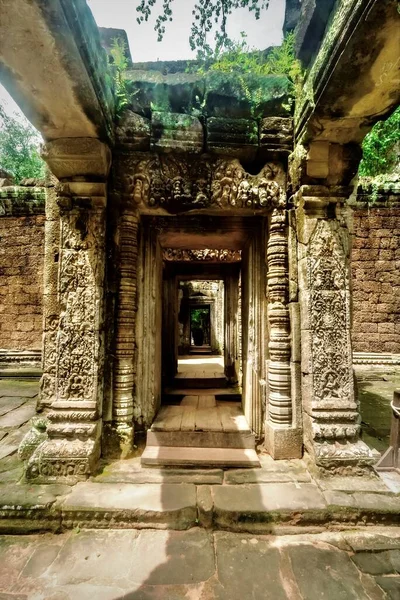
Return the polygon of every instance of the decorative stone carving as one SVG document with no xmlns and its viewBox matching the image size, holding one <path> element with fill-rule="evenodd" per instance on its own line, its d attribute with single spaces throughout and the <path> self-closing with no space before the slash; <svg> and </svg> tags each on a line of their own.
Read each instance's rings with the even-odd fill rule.
<svg viewBox="0 0 400 600">
<path fill-rule="evenodd" d="M 258 175 L 249 175 L 237 159 L 220 159 L 200 158 L 195 161 L 187 158 L 177 161 L 174 157 L 138 155 L 134 160 L 129 173 L 126 177 L 126 190 L 139 210 L 155 209 L 160 208 L 172 213 L 201 209 L 246 209 L 255 210 L 270 209 L 282 205 L 284 177 L 282 167 L 275 163 L 267 163 Z"/>
<path fill-rule="evenodd" d="M 375 462 L 370 449 L 359 439 L 360 427 L 359 407 L 354 392 L 354 386 L 350 335 L 351 321 L 346 229 L 334 220 L 327 220 L 325 211 L 329 198 L 303 199 L 310 216 L 306 212 L 304 230 L 311 232 L 306 249 L 305 268 L 300 282 L 303 307 L 302 325 L 303 383 L 304 421 L 307 432 L 305 443 L 314 456 L 319 469 L 337 473 L 354 473 Z"/>
<path fill-rule="evenodd" d="M 291 376 L 290 365 L 291 346 L 290 337 L 290 323 L 288 305 L 288 245 L 286 229 L 286 219 L 287 214 L 285 208 L 281 206 L 273 211 L 271 219 L 270 235 L 267 248 L 267 261 L 268 267 L 267 284 L 269 334 L 269 351 L 270 357 L 268 371 L 269 397 L 269 421 L 277 426 L 287 427 L 292 424 Z"/>
<path fill-rule="evenodd" d="M 60 219 L 60 232 L 57 291 L 57 304 L 45 305 L 44 364 L 45 369 L 41 384 L 42 397 L 51 407 L 48 417 L 47 438 L 36 448 L 26 465 L 26 478 L 50 481 L 65 478 L 70 481 L 85 477 L 92 471 L 100 455 L 101 413 L 103 362 L 103 337 L 102 328 L 105 232 L 105 184 L 82 182 L 59 185 L 57 201 Z"/>
<path fill-rule="evenodd" d="M 211 262 L 241 262 L 241 250 L 217 249 L 209 249 L 197 250 L 185 249 L 165 248 L 163 251 L 163 260 L 168 261 L 181 261 L 188 262 L 192 261 Z"/>
<path fill-rule="evenodd" d="M 349 286 L 345 269 L 346 257 L 340 239 L 328 221 L 319 220 L 309 245 L 307 264 L 308 285 L 310 290 L 309 313 L 311 335 L 311 354 L 313 381 L 313 395 L 315 408 L 323 409 L 330 403 L 337 409 L 344 403 L 356 409 L 353 390 L 353 378 L 350 339 L 350 307 Z M 343 430 L 344 438 L 346 429 L 344 426 Z"/>
</svg>

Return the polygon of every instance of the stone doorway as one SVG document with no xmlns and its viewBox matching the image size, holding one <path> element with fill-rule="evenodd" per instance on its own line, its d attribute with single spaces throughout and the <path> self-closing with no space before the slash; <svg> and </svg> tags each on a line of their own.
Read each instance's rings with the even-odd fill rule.
<svg viewBox="0 0 400 600">
<path fill-rule="evenodd" d="M 143 458 L 146 465 L 160 460 L 160 450 L 155 451 L 155 444 L 163 445 L 166 464 L 182 464 L 182 447 L 219 450 L 196 458 L 190 450 L 190 462 L 250 466 L 258 463 L 255 453 L 249 458 L 249 451 L 254 451 L 256 438 L 261 438 L 265 403 L 265 363 L 267 356 L 266 300 L 264 287 L 258 283 L 265 278 L 267 218 L 215 219 L 185 216 L 168 219 L 143 219 L 143 231 L 139 262 L 144 268 L 139 274 L 138 339 L 138 357 L 148 357 L 145 365 L 139 358 L 138 397 L 145 399 L 148 424 L 148 447 Z M 193 333 L 194 315 L 205 323 L 207 344 L 195 343 Z M 172 442 L 182 444 L 175 460 Z M 152 331 L 155 335 L 145 337 L 144 331 Z"/>
</svg>

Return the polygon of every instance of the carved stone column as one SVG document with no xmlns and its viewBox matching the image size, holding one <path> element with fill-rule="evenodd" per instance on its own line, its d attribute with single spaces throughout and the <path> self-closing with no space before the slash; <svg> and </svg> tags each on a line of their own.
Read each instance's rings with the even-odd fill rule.
<svg viewBox="0 0 400 600">
<path fill-rule="evenodd" d="M 287 212 L 285 206 L 279 206 L 272 211 L 270 231 L 267 247 L 267 289 L 269 334 L 268 391 L 269 397 L 266 427 L 266 445 L 269 452 L 274 459 L 286 459 L 302 457 L 302 429 L 294 422 L 291 387 L 291 340 L 288 298 L 289 285 Z"/>
<path fill-rule="evenodd" d="M 370 449 L 359 439 L 360 429 L 359 404 L 355 395 L 351 343 L 351 307 L 349 265 L 350 245 L 348 209 L 343 206 L 349 191 L 344 187 L 303 186 L 295 197 L 297 208 L 297 229 L 299 268 L 299 296 L 301 320 L 301 356 L 303 416 L 306 450 L 320 469 L 345 474 L 359 471 L 374 462 Z"/>
<path fill-rule="evenodd" d="M 225 374 L 231 384 L 238 382 L 239 368 L 239 336 L 238 332 L 239 312 L 239 307 L 238 303 L 239 297 L 239 272 L 234 274 L 232 273 L 225 277 L 224 288 L 224 313 L 225 329 L 224 352 Z"/>
<path fill-rule="evenodd" d="M 44 155 L 51 169 L 62 182 L 58 187 L 57 203 L 60 211 L 59 250 L 54 259 L 58 264 L 57 296 L 53 304 L 48 300 L 45 309 L 45 345 L 47 333 L 51 332 L 45 352 L 45 371 L 49 372 L 51 361 L 54 374 L 50 397 L 46 396 L 51 405 L 48 417 L 47 439 L 38 446 L 26 465 L 26 477 L 43 481 L 65 480 L 74 481 L 87 477 L 93 470 L 100 455 L 100 447 L 103 383 L 103 307 L 104 285 L 106 184 L 102 182 L 107 176 L 110 160 L 109 148 L 96 139 L 84 139 L 57 140 L 46 145 Z"/>
<path fill-rule="evenodd" d="M 113 384 L 112 423 L 106 426 L 104 434 L 104 447 L 108 456 L 125 458 L 132 451 L 134 431 L 133 418 L 133 403 L 136 371 L 135 362 L 135 354 L 136 350 L 135 337 L 137 302 L 137 268 L 139 216 L 137 211 L 130 207 L 130 199 L 126 198 L 119 224 L 119 261 L 117 306 L 116 310 L 115 349 Z"/>
</svg>

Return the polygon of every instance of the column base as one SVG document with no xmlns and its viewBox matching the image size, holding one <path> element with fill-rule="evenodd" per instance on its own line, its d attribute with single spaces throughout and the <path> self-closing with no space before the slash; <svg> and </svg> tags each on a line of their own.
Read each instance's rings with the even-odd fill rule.
<svg viewBox="0 0 400 600">
<path fill-rule="evenodd" d="M 290 427 L 286 428 L 278 427 L 267 421 L 265 429 L 265 445 L 268 452 L 274 460 L 291 459 L 297 459 L 302 457 L 303 449 L 303 434 L 302 429 Z"/>
<path fill-rule="evenodd" d="M 130 457 L 133 453 L 134 431 L 133 423 L 130 424 L 126 423 L 103 423 L 102 448 L 103 454 L 106 458 L 121 459 L 125 459 Z"/>
<path fill-rule="evenodd" d="M 101 453 L 100 436 L 96 439 L 83 440 L 75 439 L 49 439 L 40 444 L 26 463 L 25 476 L 27 480 L 32 480 L 36 483 L 63 483 L 72 484 L 86 479 L 94 472 Z"/>
<path fill-rule="evenodd" d="M 370 472 L 377 459 L 373 451 L 361 440 L 352 441 L 344 441 L 320 442 L 314 442 L 312 448 L 309 449 L 307 461 L 311 470 L 322 476 L 336 475 L 343 476 L 360 476 Z"/>
</svg>

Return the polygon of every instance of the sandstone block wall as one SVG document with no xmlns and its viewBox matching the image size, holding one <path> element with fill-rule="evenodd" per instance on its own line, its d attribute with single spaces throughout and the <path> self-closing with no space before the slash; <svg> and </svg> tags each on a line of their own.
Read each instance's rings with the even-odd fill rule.
<svg viewBox="0 0 400 600">
<path fill-rule="evenodd" d="M 351 266 L 352 272 L 353 306 L 353 326 L 352 331 L 353 351 L 358 352 L 400 353 L 400 195 L 381 196 L 375 204 L 368 203 L 361 197 L 354 208 L 354 234 Z"/>
<path fill-rule="evenodd" d="M 26 350 L 41 349 L 42 337 L 42 308 L 44 249 L 44 190 L 36 191 L 35 198 L 32 193 L 15 186 L 8 188 L 0 188 L 0 348 L 8 350 Z"/>
</svg>

